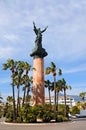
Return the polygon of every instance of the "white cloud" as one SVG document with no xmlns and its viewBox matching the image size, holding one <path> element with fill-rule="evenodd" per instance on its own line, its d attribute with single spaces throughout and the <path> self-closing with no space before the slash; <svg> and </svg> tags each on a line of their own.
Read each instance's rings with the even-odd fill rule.
<svg viewBox="0 0 86 130">
<path fill-rule="evenodd" d="M 1 78 L 0 80 L 0 84 L 4 84 L 9 83 L 11 82 L 11 78 L 10 77 L 6 78 L 8 77 L 4 78 Z"/>
<path fill-rule="evenodd" d="M 5 46 L 1 47 L 0 48 L 0 57 L 2 58 L 9 59 L 7 58 L 11 57 L 12 53 L 13 55 L 13 50 L 15 50 L 11 47 L 5 47 L 7 46 L 3 47 Z"/>
<path fill-rule="evenodd" d="M 78 93 L 85 92 L 86 90 L 86 82 L 80 82 L 82 83 L 79 82 L 77 83 L 72 83 L 69 85 L 73 88 L 71 90 L 67 90 L 67 94 L 78 95 L 80 94 Z"/>
<path fill-rule="evenodd" d="M 67 67 L 67 69 L 63 69 L 63 73 L 66 74 L 70 74 L 68 73 L 72 74 L 71 73 L 84 72 L 86 71 L 86 64 L 80 64 L 82 65 L 75 66 L 71 68 Z"/>
<path fill-rule="evenodd" d="M 6 34 L 2 37 L 5 39 L 11 42 L 16 42 L 17 40 L 17 43 L 19 39 L 17 35 L 11 34 Z"/>
</svg>

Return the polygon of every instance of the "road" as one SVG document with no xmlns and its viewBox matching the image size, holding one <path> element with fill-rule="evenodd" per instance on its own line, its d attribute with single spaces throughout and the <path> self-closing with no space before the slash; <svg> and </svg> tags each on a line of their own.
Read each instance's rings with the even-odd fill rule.
<svg viewBox="0 0 86 130">
<path fill-rule="evenodd" d="M 80 120 L 76 120 L 69 122 L 58 123 L 44 124 L 7 124 L 3 122 L 0 122 L 0 130 L 49 130 L 47 129 L 52 130 L 86 130 L 86 119 L 81 120 L 80 118 Z"/>
</svg>

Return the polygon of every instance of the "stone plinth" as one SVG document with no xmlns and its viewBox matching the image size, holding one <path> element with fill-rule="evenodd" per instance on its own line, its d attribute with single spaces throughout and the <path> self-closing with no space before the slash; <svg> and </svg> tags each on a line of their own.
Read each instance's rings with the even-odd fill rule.
<svg viewBox="0 0 86 130">
<path fill-rule="evenodd" d="M 34 58 L 33 61 L 33 69 L 34 67 L 33 72 L 33 101 L 34 99 L 33 105 L 38 104 L 39 104 L 43 105 L 45 100 L 44 97 L 44 59 L 42 58 Z"/>
</svg>

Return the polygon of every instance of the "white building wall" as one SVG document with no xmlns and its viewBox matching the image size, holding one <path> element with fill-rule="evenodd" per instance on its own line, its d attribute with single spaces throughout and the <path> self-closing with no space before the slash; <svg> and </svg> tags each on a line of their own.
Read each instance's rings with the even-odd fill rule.
<svg viewBox="0 0 86 130">
<path fill-rule="evenodd" d="M 69 96 L 67 96 L 66 100 L 66 104 L 70 106 L 69 107 L 75 106 L 75 102 L 73 97 Z M 63 96 L 59 96 L 58 103 L 59 104 L 65 104 L 64 97 Z M 49 97 L 45 97 L 45 103 L 49 103 Z M 52 96 L 51 99 L 51 103 L 54 104 L 54 96 Z"/>
</svg>

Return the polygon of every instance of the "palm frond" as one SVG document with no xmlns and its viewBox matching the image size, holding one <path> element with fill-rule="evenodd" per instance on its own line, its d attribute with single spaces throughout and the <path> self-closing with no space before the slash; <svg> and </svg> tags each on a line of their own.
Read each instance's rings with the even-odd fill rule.
<svg viewBox="0 0 86 130">
<path fill-rule="evenodd" d="M 55 70 L 56 66 L 54 62 L 53 62 L 51 62 L 51 68 L 54 68 Z"/>
<path fill-rule="evenodd" d="M 51 68 L 49 67 L 47 67 L 45 71 L 46 76 L 47 75 L 51 73 Z"/>
<path fill-rule="evenodd" d="M 57 74 L 62 75 L 62 71 L 59 67 L 58 72 L 59 73 Z"/>
</svg>

